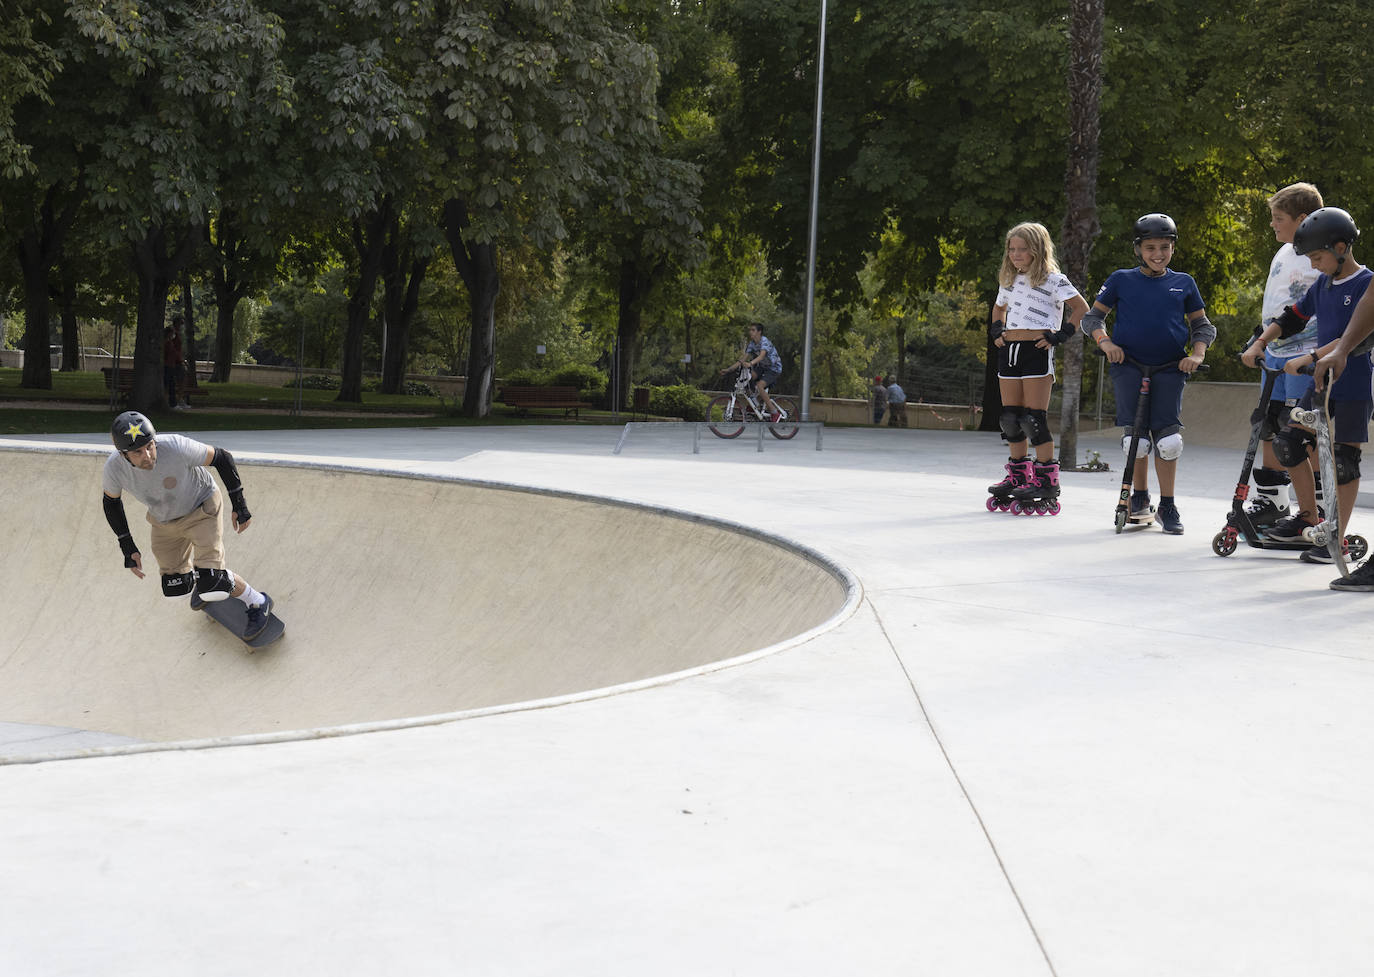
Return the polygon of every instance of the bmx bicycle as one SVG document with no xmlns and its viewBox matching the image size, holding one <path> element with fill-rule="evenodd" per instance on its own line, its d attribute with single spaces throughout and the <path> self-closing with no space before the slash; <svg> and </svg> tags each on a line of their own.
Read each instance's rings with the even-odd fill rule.
<svg viewBox="0 0 1374 977">
<path fill-rule="evenodd" d="M 772 399 L 781 414 L 776 421 L 770 419 L 763 405 L 759 402 L 752 389 L 752 371 L 746 366 L 738 373 L 732 393 L 716 397 L 710 401 L 707 411 L 707 424 L 714 435 L 726 439 L 738 438 L 749 423 L 766 423 L 768 432 L 778 439 L 787 440 L 795 437 L 798 432 L 799 409 L 793 398 L 773 395 Z"/>
</svg>

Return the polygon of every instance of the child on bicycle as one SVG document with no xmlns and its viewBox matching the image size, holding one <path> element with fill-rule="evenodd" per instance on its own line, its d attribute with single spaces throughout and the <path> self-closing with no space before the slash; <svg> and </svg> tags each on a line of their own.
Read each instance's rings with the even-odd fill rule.
<svg viewBox="0 0 1374 977">
<path fill-rule="evenodd" d="M 782 368 L 781 359 L 775 347 L 764 334 L 764 327 L 760 322 L 753 322 L 748 327 L 749 340 L 742 355 L 732 364 L 721 371 L 721 376 L 741 367 L 749 367 L 760 402 L 764 404 L 770 421 L 775 423 L 784 417 L 784 412 L 772 401 L 769 390 L 781 376 Z"/>
<path fill-rule="evenodd" d="M 1003 259 L 998 274 L 999 287 L 990 330 L 993 343 L 998 349 L 998 380 L 1002 403 L 1000 426 L 1009 451 L 1006 480 L 988 488 L 993 499 L 1052 500 L 1058 497 L 1059 471 L 1047 415 L 1054 378 L 1053 348 L 1072 335 L 1089 306 L 1074 286 L 1059 270 L 1049 232 L 1041 223 L 1027 222 L 1016 225 L 1006 234 Z M 1036 450 L 1033 467 L 1028 453 L 1031 446 Z M 1069 308 L 1068 326 L 1064 326 L 1064 306 Z"/>
<path fill-rule="evenodd" d="M 1128 452 L 1143 372 L 1127 359 L 1148 366 L 1176 363 L 1178 368 L 1153 373 L 1146 430 L 1140 439 L 1133 477 L 1134 490 L 1130 500 L 1131 519 L 1147 520 L 1152 510 L 1148 488 L 1148 455 L 1153 447 L 1160 499 L 1157 516 L 1165 533 L 1182 534 L 1184 529 L 1174 496 L 1177 461 L 1183 450 L 1181 415 L 1183 390 L 1187 377 L 1201 367 L 1207 349 L 1217 335 L 1192 276 L 1169 269 L 1178 235 L 1176 223 L 1166 214 L 1154 213 L 1141 216 L 1133 226 L 1133 246 L 1139 265 L 1113 272 L 1099 291 L 1089 313 L 1083 319 L 1084 333 L 1093 337 L 1110 362 L 1116 402 L 1116 423 L 1127 429 L 1122 441 L 1123 452 Z M 1109 339 L 1104 317 L 1115 310 L 1113 335 Z"/>
</svg>

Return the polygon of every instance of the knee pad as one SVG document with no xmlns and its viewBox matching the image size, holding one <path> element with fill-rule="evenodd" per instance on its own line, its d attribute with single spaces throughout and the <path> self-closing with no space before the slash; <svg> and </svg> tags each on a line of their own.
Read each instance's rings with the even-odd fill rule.
<svg viewBox="0 0 1374 977">
<path fill-rule="evenodd" d="M 161 578 L 163 596 L 170 598 L 184 597 L 190 594 L 196 579 L 194 573 L 188 572 L 176 574 L 163 574 Z"/>
<path fill-rule="evenodd" d="M 1022 441 L 1025 437 L 1021 429 L 1021 418 L 1025 408 L 1004 406 L 999 418 L 999 423 L 1003 438 L 1006 442 L 1013 443 Z"/>
<path fill-rule="evenodd" d="M 1338 485 L 1348 484 L 1359 479 L 1361 475 L 1360 468 L 1360 463 L 1362 456 L 1362 450 L 1358 445 L 1344 444 L 1336 444 L 1333 449 L 1335 474 Z"/>
<path fill-rule="evenodd" d="M 223 600 L 230 596 L 234 586 L 234 577 L 228 570 L 209 568 L 195 568 L 197 593 L 200 599 L 210 602 Z"/>
<path fill-rule="evenodd" d="M 1300 465 L 1308 458 L 1305 433 L 1287 428 L 1278 433 L 1273 440 L 1273 448 L 1276 459 L 1286 467 L 1291 468 Z"/>
<path fill-rule="evenodd" d="M 1173 432 L 1158 439 L 1155 450 L 1157 458 L 1166 461 L 1176 460 L 1182 453 L 1184 444 L 1183 438 L 1179 432 Z"/>
<path fill-rule="evenodd" d="M 1021 426 L 1031 445 L 1036 446 L 1052 441 L 1046 410 L 1027 409 L 1021 420 Z"/>
<path fill-rule="evenodd" d="M 1142 434 L 1138 443 L 1136 455 L 1136 459 L 1147 457 L 1151 451 L 1152 445 L 1150 438 L 1147 434 Z M 1122 437 L 1121 449 L 1124 456 L 1130 451 L 1131 435 L 1127 434 Z"/>
</svg>

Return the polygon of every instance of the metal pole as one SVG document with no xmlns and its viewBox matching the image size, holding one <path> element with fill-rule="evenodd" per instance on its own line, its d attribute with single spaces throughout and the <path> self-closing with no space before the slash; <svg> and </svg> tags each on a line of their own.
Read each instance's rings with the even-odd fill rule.
<svg viewBox="0 0 1374 977">
<path fill-rule="evenodd" d="M 817 60 L 817 78 L 808 240 L 802 385 L 801 398 L 801 421 L 808 422 L 810 418 L 812 349 L 814 329 L 815 272 L 818 229 L 818 200 L 819 196 L 824 70 L 826 42 L 827 0 L 821 0 Z"/>
</svg>

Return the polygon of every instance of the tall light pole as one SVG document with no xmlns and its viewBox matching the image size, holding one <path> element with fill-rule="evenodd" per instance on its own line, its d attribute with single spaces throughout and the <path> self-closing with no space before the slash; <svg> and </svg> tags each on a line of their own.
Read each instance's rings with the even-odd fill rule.
<svg viewBox="0 0 1374 977">
<path fill-rule="evenodd" d="M 804 328 L 803 368 L 801 402 L 801 418 L 803 422 L 810 421 L 812 347 L 814 332 L 816 254 L 817 250 L 822 120 L 826 40 L 827 0 L 820 0 L 820 18 L 817 60 L 817 72 L 808 241 Z"/>
</svg>

